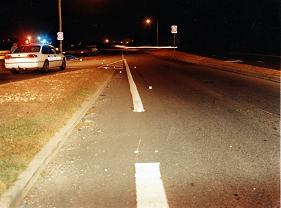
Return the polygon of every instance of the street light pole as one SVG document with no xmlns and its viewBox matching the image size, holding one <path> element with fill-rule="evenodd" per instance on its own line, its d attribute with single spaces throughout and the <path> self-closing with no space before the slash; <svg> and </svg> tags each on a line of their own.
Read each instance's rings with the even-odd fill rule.
<svg viewBox="0 0 281 208">
<path fill-rule="evenodd" d="M 159 45 L 159 31 L 158 22 L 158 18 L 156 23 L 157 25 L 156 24 L 157 27 L 157 48 Z"/>
<path fill-rule="evenodd" d="M 61 4 L 61 0 L 58 0 L 58 6 L 59 20 L 59 32 L 62 32 L 62 19 Z M 60 42 L 60 50 L 62 53 L 62 40 L 60 40 L 59 44 Z"/>
<path fill-rule="evenodd" d="M 159 28 L 158 19 L 156 19 L 156 42 L 157 48 L 159 45 Z M 150 25 L 152 21 L 150 21 L 152 20 L 147 18 L 145 21 L 146 24 Z"/>
</svg>

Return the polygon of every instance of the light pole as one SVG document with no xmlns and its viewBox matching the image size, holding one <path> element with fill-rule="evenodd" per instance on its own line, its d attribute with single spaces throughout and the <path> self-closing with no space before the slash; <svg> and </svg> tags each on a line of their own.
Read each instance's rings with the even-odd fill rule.
<svg viewBox="0 0 281 208">
<path fill-rule="evenodd" d="M 158 18 L 156 22 L 157 30 L 157 48 L 159 45 L 159 31 L 158 22 Z"/>
<path fill-rule="evenodd" d="M 156 19 L 156 40 L 157 48 L 159 45 L 159 28 L 158 19 Z M 150 25 L 152 21 L 151 19 L 147 18 L 145 21 L 146 24 Z"/>
<path fill-rule="evenodd" d="M 58 0 L 58 6 L 59 20 L 59 32 L 62 32 L 62 19 L 61 4 L 61 0 Z M 60 50 L 62 53 L 62 40 L 59 40 L 60 46 Z"/>
</svg>

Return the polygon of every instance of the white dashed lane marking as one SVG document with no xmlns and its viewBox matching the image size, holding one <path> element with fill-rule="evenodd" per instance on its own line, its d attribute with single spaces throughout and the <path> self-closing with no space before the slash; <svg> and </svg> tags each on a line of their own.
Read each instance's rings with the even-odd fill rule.
<svg viewBox="0 0 281 208">
<path fill-rule="evenodd" d="M 137 203 L 137 208 L 147 208 L 151 207 L 156 208 L 169 208 L 169 207 L 164 187 L 161 177 L 160 168 L 160 163 L 135 163 L 135 177 L 136 181 Z"/>
</svg>

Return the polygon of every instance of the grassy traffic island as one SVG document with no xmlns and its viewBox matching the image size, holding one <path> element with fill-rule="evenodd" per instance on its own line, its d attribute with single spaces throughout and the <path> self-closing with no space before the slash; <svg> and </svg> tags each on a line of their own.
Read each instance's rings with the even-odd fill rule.
<svg viewBox="0 0 281 208">
<path fill-rule="evenodd" d="M 17 179 L 18 175 L 25 170 L 28 165 L 33 158 L 59 129 L 63 127 L 65 123 L 79 108 L 85 100 L 97 91 L 101 84 L 105 82 L 112 73 L 112 71 L 104 70 L 99 70 L 95 68 L 72 71 L 67 70 L 62 73 L 51 73 L 46 76 L 36 77 L 32 79 L 4 84 L 0 85 L 0 170 L 0 195 L 4 193 Z"/>
</svg>

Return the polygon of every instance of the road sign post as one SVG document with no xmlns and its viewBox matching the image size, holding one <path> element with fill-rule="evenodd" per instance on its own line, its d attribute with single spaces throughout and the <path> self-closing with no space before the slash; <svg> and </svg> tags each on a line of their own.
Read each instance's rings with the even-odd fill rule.
<svg viewBox="0 0 281 208">
<path fill-rule="evenodd" d="M 62 53 L 62 42 L 64 39 L 64 33 L 62 32 L 57 32 L 57 39 L 60 43 L 60 50 Z"/>
<path fill-rule="evenodd" d="M 60 37 L 60 41 L 58 36 L 58 39 L 60 43 L 60 50 L 62 53 L 63 47 L 62 42 L 63 38 L 62 27 L 62 15 L 61 4 L 61 0 L 58 0 L 58 6 L 59 20 L 59 32 L 61 36 L 62 34 L 62 40 Z M 58 35 L 59 37 L 59 34 Z"/>
<path fill-rule="evenodd" d="M 176 34 L 174 32 L 173 37 L 173 45 L 175 51 L 176 39 Z"/>
<path fill-rule="evenodd" d="M 171 32 L 173 35 L 173 48 L 175 49 L 173 49 L 175 53 L 176 41 L 177 27 L 177 25 L 172 25 L 171 28 Z"/>
</svg>

